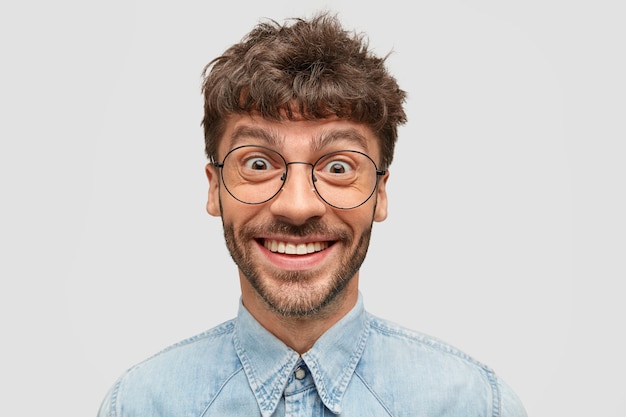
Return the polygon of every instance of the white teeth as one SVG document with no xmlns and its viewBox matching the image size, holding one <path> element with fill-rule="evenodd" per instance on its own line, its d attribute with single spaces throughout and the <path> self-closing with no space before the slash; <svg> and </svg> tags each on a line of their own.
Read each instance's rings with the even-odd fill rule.
<svg viewBox="0 0 626 417">
<path fill-rule="evenodd" d="M 274 240 L 265 240 L 264 245 L 266 248 L 272 252 L 290 254 L 304 255 L 307 254 L 322 251 L 328 247 L 328 242 L 313 242 L 296 244 L 287 242 L 281 242 Z"/>
</svg>

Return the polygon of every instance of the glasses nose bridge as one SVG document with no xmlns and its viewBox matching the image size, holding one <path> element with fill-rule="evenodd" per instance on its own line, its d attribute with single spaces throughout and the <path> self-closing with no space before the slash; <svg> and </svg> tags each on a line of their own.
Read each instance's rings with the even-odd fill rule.
<svg viewBox="0 0 626 417">
<path fill-rule="evenodd" d="M 309 162 L 299 161 L 293 161 L 291 162 L 286 162 L 285 165 L 286 169 L 285 172 L 281 178 L 284 184 L 285 183 L 289 173 L 289 166 L 292 165 L 307 165 L 311 167 L 311 177 L 313 184 L 312 184 L 314 187 L 314 183 L 318 180 L 315 178 L 314 171 L 315 164 Z"/>
</svg>

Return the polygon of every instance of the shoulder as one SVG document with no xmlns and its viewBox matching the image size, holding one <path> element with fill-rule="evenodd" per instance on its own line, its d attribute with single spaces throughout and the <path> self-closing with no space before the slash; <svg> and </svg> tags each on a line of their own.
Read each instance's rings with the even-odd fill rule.
<svg viewBox="0 0 626 417">
<path fill-rule="evenodd" d="M 389 403 L 397 403 L 398 398 L 404 398 L 409 403 L 428 403 L 435 409 L 439 407 L 447 408 L 463 404 L 467 411 L 474 409 L 478 415 L 525 416 L 523 408 L 515 395 L 491 368 L 457 348 L 441 340 L 369 314 L 368 315 L 370 334 L 362 359 L 357 367 L 357 376 L 366 388 L 382 399 L 389 398 Z"/>
<path fill-rule="evenodd" d="M 494 374 L 491 369 L 464 352 L 441 340 L 417 331 L 412 330 L 387 320 L 368 314 L 368 320 L 370 328 L 370 333 L 365 354 L 375 356 L 380 359 L 384 358 L 392 368 L 398 367 L 406 370 L 409 375 L 421 375 L 415 371 L 445 372 L 449 375 L 461 374 L 465 378 L 471 376 L 489 379 Z M 402 370 L 393 370 L 397 373 Z"/>
<path fill-rule="evenodd" d="M 489 371 L 487 367 L 462 351 L 447 343 L 434 337 L 405 327 L 390 321 L 378 317 L 368 313 L 368 320 L 371 330 L 368 344 L 377 345 L 393 346 L 394 350 L 399 353 L 408 354 L 433 355 L 445 359 L 467 363 L 471 366 L 480 368 Z"/>
<path fill-rule="evenodd" d="M 164 349 L 147 359 L 129 369 L 126 374 L 146 372 L 162 371 L 174 365 L 178 367 L 185 366 L 208 366 L 223 365 L 225 357 L 228 357 L 228 352 L 233 351 L 233 356 L 235 356 L 232 346 L 232 336 L 237 321 L 233 319 L 204 332 L 183 340 Z M 215 354 L 215 358 L 219 357 L 219 361 L 212 361 L 212 354 Z"/>
<path fill-rule="evenodd" d="M 205 401 L 197 402 L 198 399 L 206 400 L 216 396 L 223 384 L 241 371 L 241 365 L 233 347 L 232 339 L 237 320 L 231 320 L 212 329 L 181 341 L 164 349 L 147 359 L 131 367 L 116 381 L 104 401 L 99 416 L 118 415 L 116 411 L 123 407 L 126 411 L 135 410 L 128 415 L 148 415 L 154 412 L 150 407 L 157 403 L 161 412 L 169 406 L 165 398 L 187 399 L 186 404 L 196 410 L 206 406 Z"/>
</svg>

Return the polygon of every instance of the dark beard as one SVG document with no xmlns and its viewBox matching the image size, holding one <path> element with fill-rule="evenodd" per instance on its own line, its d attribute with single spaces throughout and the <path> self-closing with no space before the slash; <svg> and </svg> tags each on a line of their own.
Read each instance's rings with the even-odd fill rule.
<svg viewBox="0 0 626 417">
<path fill-rule="evenodd" d="M 330 232 L 321 222 L 315 220 L 300 226 L 296 226 L 282 222 L 278 222 L 262 227 L 243 227 L 236 238 L 232 224 L 224 224 L 224 234 L 227 247 L 233 259 L 250 284 L 271 310 L 285 317 L 303 318 L 320 315 L 334 302 L 339 301 L 347 285 L 361 267 L 366 255 L 371 235 L 372 224 L 361 236 L 356 247 L 353 252 L 341 259 L 337 270 L 333 272 L 333 277 L 328 286 L 324 288 L 323 293 L 307 297 L 291 294 L 273 294 L 270 289 L 264 284 L 259 271 L 245 247 L 237 242 L 251 242 L 254 236 L 262 235 L 261 230 L 265 233 L 280 234 L 300 237 L 304 237 L 315 232 L 337 237 L 346 247 L 350 247 L 353 242 L 352 236 L 345 232 L 335 233 Z M 312 274 L 300 271 L 284 271 L 273 278 L 281 282 L 306 285 L 311 279 Z"/>
</svg>

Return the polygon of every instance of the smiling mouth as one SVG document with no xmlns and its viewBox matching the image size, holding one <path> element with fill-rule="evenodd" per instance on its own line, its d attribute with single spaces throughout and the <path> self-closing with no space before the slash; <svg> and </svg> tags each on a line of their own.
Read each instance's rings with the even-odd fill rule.
<svg viewBox="0 0 626 417">
<path fill-rule="evenodd" d="M 330 246 L 330 243 L 326 241 L 319 242 L 297 243 L 299 244 L 268 239 L 263 240 L 263 246 L 271 252 L 292 255 L 304 255 L 322 251 L 326 249 Z"/>
</svg>

